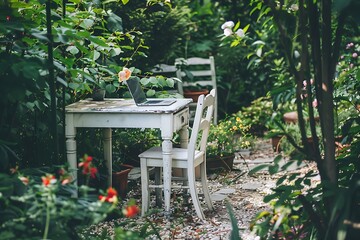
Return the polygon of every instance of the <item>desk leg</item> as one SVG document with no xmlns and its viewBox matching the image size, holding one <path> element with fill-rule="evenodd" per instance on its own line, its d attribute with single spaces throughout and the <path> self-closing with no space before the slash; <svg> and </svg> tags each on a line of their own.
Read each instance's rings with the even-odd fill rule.
<svg viewBox="0 0 360 240">
<path fill-rule="evenodd" d="M 112 129 L 110 128 L 105 128 L 107 129 L 103 129 L 103 136 L 104 154 L 104 160 L 106 161 L 106 165 L 108 169 L 108 185 L 109 187 L 112 186 Z"/>
<path fill-rule="evenodd" d="M 66 148 L 67 159 L 69 166 L 69 170 L 71 174 L 71 176 L 74 181 L 75 186 L 77 187 L 78 182 L 77 181 L 77 161 L 76 150 L 77 152 L 76 145 L 76 138 L 75 140 L 76 134 L 76 128 L 74 127 L 73 120 L 73 116 L 71 115 L 66 115 L 65 122 L 65 128 Z M 78 191 L 74 191 L 76 192 L 73 195 L 73 197 L 78 197 Z"/>
</svg>

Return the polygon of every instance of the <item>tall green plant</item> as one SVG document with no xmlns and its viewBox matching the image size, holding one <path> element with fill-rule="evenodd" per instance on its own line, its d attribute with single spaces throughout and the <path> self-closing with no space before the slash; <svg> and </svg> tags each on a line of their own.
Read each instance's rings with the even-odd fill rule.
<svg viewBox="0 0 360 240">
<path fill-rule="evenodd" d="M 296 146 L 299 150 L 307 154 L 309 158 L 315 160 L 321 179 L 321 199 L 312 199 L 300 198 L 302 204 L 316 228 L 317 233 L 320 239 L 335 239 L 338 231 L 344 227 L 340 219 L 332 216 L 338 216 L 340 210 L 332 211 L 337 204 L 335 196 L 339 186 L 338 177 L 342 172 L 338 171 L 335 152 L 334 87 L 333 83 L 335 78 L 336 69 L 343 37 L 345 26 L 354 22 L 355 11 L 360 7 L 358 1 L 315 1 L 311 0 L 287 1 L 259 1 L 252 1 L 254 12 L 259 12 L 259 18 L 266 17 L 270 27 L 277 30 L 282 48 L 278 50 L 283 54 L 286 64 L 286 71 L 291 74 L 295 88 L 295 103 L 297 107 L 298 123 L 301 135 L 302 146 Z M 235 26 L 236 35 L 232 32 L 234 25 L 226 27 L 229 34 L 236 37 L 233 43 L 237 44 L 246 31 L 239 32 L 239 25 Z M 318 111 L 321 131 L 321 137 L 316 132 L 316 126 L 315 115 Z M 307 143 L 307 129 L 309 127 L 314 144 Z M 322 204 L 314 211 L 309 207 L 318 201 Z M 273 173 L 279 169 L 279 165 L 275 163 L 270 169 Z M 296 189 L 290 186 L 284 187 L 290 190 L 287 194 L 296 193 Z M 287 196 L 281 191 L 277 197 L 281 199 Z M 309 126 L 306 125 L 304 110 L 306 110 Z M 357 140 L 353 140 L 351 144 L 358 144 Z M 315 85 L 313 92 L 312 82 L 313 78 Z M 358 172 L 358 168 L 353 168 L 354 173 Z M 355 28 L 351 33 L 358 32 Z M 276 189 L 281 190 L 281 186 Z M 303 90 L 304 85 L 306 90 Z"/>
<path fill-rule="evenodd" d="M 1 2 L 0 47 L 0 77 L 3 86 L 0 90 L 0 138 L 13 144 L 13 148 L 22 160 L 16 164 L 27 166 L 48 165 L 49 154 L 53 154 L 60 158 L 61 154 L 56 154 L 56 148 L 45 144 L 52 140 L 60 144 L 61 149 L 64 149 L 62 136 L 64 108 L 53 106 L 57 102 L 64 106 L 70 102 L 87 97 L 93 88 L 101 86 L 107 90 L 108 96 L 118 96 L 124 92 L 125 87 L 119 84 L 117 74 L 124 66 L 132 67 L 136 55 L 145 56 L 142 50 L 147 48 L 137 29 L 129 29 L 125 31 L 123 27 L 122 17 L 112 12 L 113 1 L 99 3 L 92 1 L 68 1 L 64 6 L 62 1 L 53 1 L 47 12 L 44 3 L 35 0 L 25 1 L 17 1 L 10 0 Z M 162 78 L 150 78 L 146 83 L 153 93 L 153 87 L 165 82 L 170 89 L 173 81 L 166 81 Z M 49 126 L 53 126 L 58 132 L 49 137 Z M 117 3 L 117 7 L 122 8 L 123 4 Z M 49 62 L 55 66 L 49 68 Z M 140 70 L 136 70 L 136 74 L 140 74 Z M 54 69 L 54 74 L 48 69 Z M 53 109 L 50 113 L 50 105 Z M 59 136 L 59 141 L 55 140 Z"/>
</svg>

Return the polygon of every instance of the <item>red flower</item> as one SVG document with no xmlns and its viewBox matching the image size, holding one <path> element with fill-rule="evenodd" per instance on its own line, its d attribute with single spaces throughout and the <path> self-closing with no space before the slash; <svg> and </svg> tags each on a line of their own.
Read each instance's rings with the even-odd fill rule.
<svg viewBox="0 0 360 240">
<path fill-rule="evenodd" d="M 6 16 L 6 20 L 9 21 L 10 21 L 11 17 L 10 16 Z"/>
<path fill-rule="evenodd" d="M 42 182 L 44 186 L 49 186 L 47 185 L 52 184 L 56 182 L 56 180 L 55 176 L 51 175 L 46 175 L 48 176 L 45 176 L 41 178 L 42 180 Z"/>
<path fill-rule="evenodd" d="M 82 173 L 86 175 L 90 172 L 89 166 L 90 165 L 86 163 L 83 165 L 83 169 Z"/>
<path fill-rule="evenodd" d="M 123 213 L 126 217 L 131 218 L 135 216 L 139 213 L 139 209 L 138 206 L 134 205 L 130 205 L 132 206 L 127 206 L 124 210 L 123 208 Z"/>
<path fill-rule="evenodd" d="M 92 167 L 90 170 L 90 174 L 91 178 L 96 178 L 96 175 L 98 171 L 96 167 Z"/>
<path fill-rule="evenodd" d="M 78 165 L 78 166 L 83 168 L 82 173 L 86 175 L 90 174 L 90 177 L 94 178 L 96 177 L 96 173 L 98 172 L 97 168 L 92 166 L 93 165 L 92 163 L 93 157 L 89 156 L 85 154 L 81 161 Z"/>
<path fill-rule="evenodd" d="M 99 198 L 100 201 L 103 202 L 107 202 L 115 204 L 118 202 L 117 193 L 117 191 L 111 187 L 109 187 L 107 191 L 107 196 L 100 195 Z"/>
</svg>

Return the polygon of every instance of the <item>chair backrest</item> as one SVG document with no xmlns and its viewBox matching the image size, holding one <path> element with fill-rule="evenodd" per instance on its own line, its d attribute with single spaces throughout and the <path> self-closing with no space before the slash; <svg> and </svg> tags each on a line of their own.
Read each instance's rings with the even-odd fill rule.
<svg viewBox="0 0 360 240">
<path fill-rule="evenodd" d="M 213 115 L 214 110 L 214 106 L 216 95 L 216 90 L 212 89 L 209 94 L 205 96 L 203 95 L 200 96 L 197 102 L 196 112 L 192 128 L 190 139 L 188 146 L 188 152 L 189 164 L 193 164 L 192 163 L 194 159 L 195 150 L 203 151 L 205 155 L 206 150 L 207 140 L 209 134 L 209 130 Z M 199 141 L 199 137 L 201 137 L 200 139 Z"/>
<path fill-rule="evenodd" d="M 176 77 L 182 81 L 178 86 L 178 92 L 183 95 L 184 93 L 184 87 L 199 85 L 202 86 L 217 90 L 216 74 L 214 57 L 210 56 L 209 58 L 204 58 L 194 57 L 186 59 L 181 58 L 175 59 L 175 65 L 177 68 Z M 217 97 L 215 97 L 214 112 L 214 123 L 217 124 L 218 108 L 218 102 Z M 193 79 L 190 81 L 185 81 L 185 76 L 190 73 Z M 185 69 L 180 67 L 177 65 L 185 65 Z"/>
<path fill-rule="evenodd" d="M 179 79 L 182 80 L 182 85 L 179 84 L 180 89 L 179 90 L 180 93 L 183 94 L 183 87 L 192 86 L 192 85 L 209 86 L 213 89 L 217 89 L 215 66 L 214 57 L 210 56 L 209 58 L 203 58 L 195 57 L 184 59 L 179 58 L 175 60 L 175 65 L 184 65 L 186 66 L 185 70 L 178 67 L 176 74 Z M 183 81 L 186 75 L 186 71 L 190 72 L 193 78 L 193 81 Z"/>
<path fill-rule="evenodd" d="M 167 77 L 175 77 L 177 69 L 175 65 L 162 64 L 158 64 L 154 66 L 154 68 L 150 71 L 154 73 L 163 75 Z"/>
</svg>

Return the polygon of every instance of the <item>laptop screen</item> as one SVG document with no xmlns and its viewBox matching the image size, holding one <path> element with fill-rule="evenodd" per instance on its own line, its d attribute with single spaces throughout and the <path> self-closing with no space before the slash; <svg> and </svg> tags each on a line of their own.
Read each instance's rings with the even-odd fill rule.
<svg viewBox="0 0 360 240">
<path fill-rule="evenodd" d="M 132 77 L 126 81 L 127 84 L 130 92 L 133 97 L 135 102 L 138 103 L 142 103 L 146 101 L 146 96 L 143 90 L 139 81 L 139 78 L 135 77 Z"/>
</svg>

